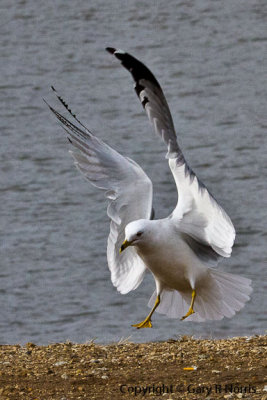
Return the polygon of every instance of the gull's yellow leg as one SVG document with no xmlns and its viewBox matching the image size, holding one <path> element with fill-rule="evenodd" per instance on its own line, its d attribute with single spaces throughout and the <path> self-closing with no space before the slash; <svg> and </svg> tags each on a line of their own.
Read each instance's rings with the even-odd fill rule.
<svg viewBox="0 0 267 400">
<path fill-rule="evenodd" d="M 134 327 L 139 328 L 137 329 L 144 328 L 151 328 L 152 326 L 151 319 L 152 315 L 160 303 L 160 295 L 158 295 L 156 299 L 155 304 L 148 316 L 145 319 L 145 320 L 137 324 L 131 325 Z"/>
<path fill-rule="evenodd" d="M 196 295 L 196 291 L 194 289 L 192 292 L 192 298 L 190 306 L 188 311 L 187 314 L 182 317 L 181 320 L 183 320 L 194 313 L 194 312 L 193 308 Z"/>
</svg>

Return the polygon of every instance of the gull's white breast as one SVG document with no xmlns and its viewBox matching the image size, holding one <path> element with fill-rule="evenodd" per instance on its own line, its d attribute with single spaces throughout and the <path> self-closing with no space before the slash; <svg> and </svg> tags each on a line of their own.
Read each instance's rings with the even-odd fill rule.
<svg viewBox="0 0 267 400">
<path fill-rule="evenodd" d="M 169 218 L 150 222 L 151 227 L 150 238 L 144 245 L 140 245 L 137 249 L 138 254 L 142 258 L 148 269 L 152 272 L 156 279 L 160 281 L 163 287 L 174 289 L 184 292 L 188 292 L 202 284 L 202 282 L 209 270 L 199 259 L 184 240 L 181 234 L 173 224 Z"/>
</svg>

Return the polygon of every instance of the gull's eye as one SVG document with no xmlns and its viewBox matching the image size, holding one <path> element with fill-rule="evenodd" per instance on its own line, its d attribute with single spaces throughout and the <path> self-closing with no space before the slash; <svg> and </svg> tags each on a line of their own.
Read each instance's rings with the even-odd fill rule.
<svg viewBox="0 0 267 400">
<path fill-rule="evenodd" d="M 143 232 L 141 232 L 141 231 L 137 233 L 136 236 L 139 237 L 141 236 Z"/>
</svg>

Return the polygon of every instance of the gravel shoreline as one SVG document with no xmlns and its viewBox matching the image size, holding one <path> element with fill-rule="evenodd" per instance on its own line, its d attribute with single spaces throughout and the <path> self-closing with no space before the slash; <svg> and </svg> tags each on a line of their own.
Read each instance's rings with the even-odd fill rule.
<svg viewBox="0 0 267 400">
<path fill-rule="evenodd" d="M 131 343 L 100 345 L 93 342 L 88 344 L 58 343 L 42 347 L 29 342 L 25 346 L 15 345 L 0 345 L 0 400 L 45 400 L 100 399 L 131 399 L 154 398 L 167 400 L 172 399 L 204 399 L 208 400 L 219 399 L 245 399 L 267 400 L 267 350 L 267 336 L 255 336 L 216 340 L 196 339 L 189 337 L 161 342 L 139 344 Z"/>
</svg>

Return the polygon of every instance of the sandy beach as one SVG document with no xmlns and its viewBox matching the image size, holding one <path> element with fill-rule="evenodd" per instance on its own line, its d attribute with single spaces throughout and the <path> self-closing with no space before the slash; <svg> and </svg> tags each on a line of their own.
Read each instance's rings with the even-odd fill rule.
<svg viewBox="0 0 267 400">
<path fill-rule="evenodd" d="M 165 342 L 138 344 L 127 342 L 105 345 L 100 345 L 93 342 L 85 344 L 57 343 L 46 346 L 39 346 L 29 342 L 25 346 L 15 345 L 1 345 L 0 350 L 0 400 L 50 400 L 93 399 L 128 399 L 155 398 L 167 400 L 172 399 L 254 399 L 267 400 L 267 359 L 266 354 L 267 336 L 256 336 L 249 338 L 245 337 L 217 340 L 196 339 L 189 337 L 183 337 Z"/>
</svg>

